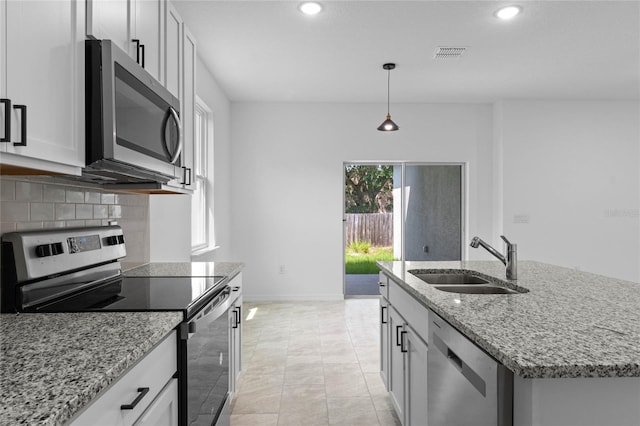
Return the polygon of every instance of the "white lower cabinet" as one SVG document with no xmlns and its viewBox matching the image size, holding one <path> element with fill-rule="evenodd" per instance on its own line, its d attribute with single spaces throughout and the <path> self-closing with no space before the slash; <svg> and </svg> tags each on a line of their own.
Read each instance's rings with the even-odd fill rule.
<svg viewBox="0 0 640 426">
<path fill-rule="evenodd" d="M 380 370 L 380 374 L 384 384 L 385 389 L 389 390 L 389 352 L 390 348 L 389 341 L 390 336 L 389 329 L 389 306 L 388 302 L 384 297 L 380 297 Z"/>
<path fill-rule="evenodd" d="M 169 426 L 178 424 L 178 379 L 175 378 L 170 380 L 154 401 L 134 424 L 134 426 Z"/>
<path fill-rule="evenodd" d="M 176 332 L 172 331 L 166 338 L 140 361 L 101 394 L 82 412 L 69 423 L 73 426 L 92 425 L 112 425 L 116 426 L 143 425 L 178 425 L 177 409 L 178 403 L 178 391 L 177 380 L 173 377 L 177 370 L 177 347 Z"/>
<path fill-rule="evenodd" d="M 236 299 L 232 303 L 229 313 L 230 334 L 229 345 L 229 393 L 233 396 L 237 389 L 237 385 L 242 368 L 242 324 L 243 310 L 242 305 L 243 301 L 242 294 L 242 274 L 240 273 L 233 278 L 229 284 L 232 290 L 232 297 Z"/>
<path fill-rule="evenodd" d="M 405 368 L 405 425 L 427 425 L 427 367 L 428 345 L 423 340 L 410 326 L 406 325 L 404 330 Z"/>
<path fill-rule="evenodd" d="M 405 325 L 404 321 L 397 311 L 390 304 L 389 310 L 390 349 L 389 354 L 389 391 L 393 405 L 400 420 L 406 425 L 404 421 L 405 403 L 405 386 L 404 382 L 405 376 L 405 369 L 404 354 L 401 347 L 402 339 L 402 333 Z"/>
<path fill-rule="evenodd" d="M 391 280 L 381 277 L 381 283 L 386 285 L 381 287 L 381 295 L 388 295 L 388 299 L 383 296 L 380 297 L 381 361 L 381 377 L 389 393 L 392 403 L 400 421 L 405 426 L 427 426 L 427 364 L 428 350 L 426 330 L 428 330 L 428 310 L 403 290 Z M 405 312 L 409 315 L 404 316 Z"/>
</svg>

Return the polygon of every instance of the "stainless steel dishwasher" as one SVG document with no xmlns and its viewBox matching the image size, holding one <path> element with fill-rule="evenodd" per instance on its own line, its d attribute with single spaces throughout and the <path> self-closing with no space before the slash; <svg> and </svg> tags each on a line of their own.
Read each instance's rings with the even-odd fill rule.
<svg viewBox="0 0 640 426">
<path fill-rule="evenodd" d="M 429 317 L 428 396 L 428 426 L 511 426 L 513 422 L 513 373 L 488 355 L 436 314 L 429 310 Z"/>
</svg>

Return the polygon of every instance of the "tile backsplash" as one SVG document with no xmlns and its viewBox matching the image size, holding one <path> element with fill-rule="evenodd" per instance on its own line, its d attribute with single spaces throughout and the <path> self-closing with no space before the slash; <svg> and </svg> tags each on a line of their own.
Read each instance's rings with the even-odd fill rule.
<svg viewBox="0 0 640 426">
<path fill-rule="evenodd" d="M 83 187 L 81 183 L 70 182 L 59 178 L 45 177 L 27 177 L 1 176 L 0 181 L 0 233 L 26 230 L 106 225 L 115 222 L 123 228 L 127 246 L 126 264 L 139 264 L 149 262 L 149 196 L 145 194 L 113 193 L 93 187 Z"/>
</svg>

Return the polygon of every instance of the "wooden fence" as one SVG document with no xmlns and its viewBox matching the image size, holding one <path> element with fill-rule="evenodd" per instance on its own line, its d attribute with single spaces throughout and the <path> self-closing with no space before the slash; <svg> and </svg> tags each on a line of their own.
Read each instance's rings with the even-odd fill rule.
<svg viewBox="0 0 640 426">
<path fill-rule="evenodd" d="M 345 226 L 345 243 L 347 246 L 354 241 L 365 241 L 371 243 L 372 246 L 385 247 L 393 246 L 393 213 L 372 213 L 370 214 L 345 214 L 346 221 Z"/>
</svg>

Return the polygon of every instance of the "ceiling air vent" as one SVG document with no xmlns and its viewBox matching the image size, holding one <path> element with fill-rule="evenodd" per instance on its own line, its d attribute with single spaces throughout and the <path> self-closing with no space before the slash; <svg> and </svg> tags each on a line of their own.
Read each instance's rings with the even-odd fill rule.
<svg viewBox="0 0 640 426">
<path fill-rule="evenodd" d="M 466 51 L 467 47 L 437 47 L 434 53 L 434 59 L 455 59 L 460 58 L 465 51 Z"/>
</svg>

